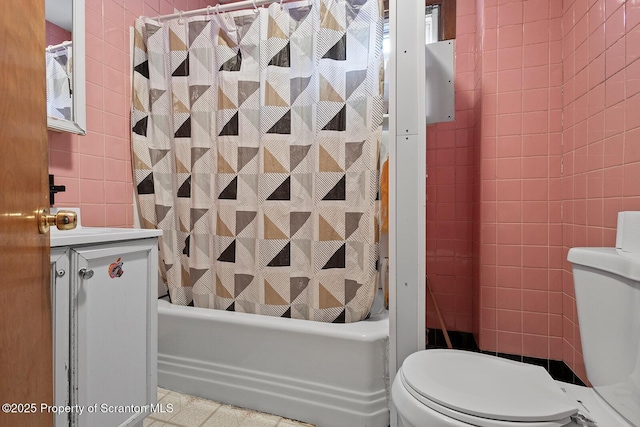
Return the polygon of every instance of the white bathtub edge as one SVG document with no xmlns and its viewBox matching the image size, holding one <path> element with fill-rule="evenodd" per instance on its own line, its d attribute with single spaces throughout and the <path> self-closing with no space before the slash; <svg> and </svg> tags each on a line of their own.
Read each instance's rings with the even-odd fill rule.
<svg viewBox="0 0 640 427">
<path fill-rule="evenodd" d="M 351 323 L 325 323 L 306 320 L 260 315 L 261 320 L 260 324 L 256 324 L 254 314 L 227 311 L 196 307 L 175 305 L 165 300 L 158 299 L 158 314 L 171 315 L 206 321 L 222 321 L 229 324 L 246 325 L 270 330 L 275 329 L 292 332 L 303 332 L 307 334 L 322 335 L 328 335 L 338 338 L 362 341 L 374 341 L 387 338 L 389 321 L 387 313 L 377 315 L 359 322 Z"/>
<path fill-rule="evenodd" d="M 349 390 L 333 388 L 329 394 L 326 390 L 319 390 L 316 384 L 309 384 L 306 388 L 294 379 L 281 379 L 277 382 L 256 377 L 249 371 L 232 367 L 221 369 L 211 364 L 204 369 L 196 367 L 193 360 L 189 360 L 160 356 L 158 363 L 158 371 L 159 383 L 163 388 L 191 394 L 227 404 L 243 407 L 247 406 L 247 401 L 253 402 L 250 409 L 311 423 L 321 427 L 365 426 L 376 427 L 385 427 L 389 426 L 388 397 L 386 391 L 382 390 L 372 394 L 360 393 Z"/>
<path fill-rule="evenodd" d="M 167 301 L 158 300 L 159 326 L 158 385 L 164 388 L 229 404 L 306 422 L 322 427 L 389 427 L 388 345 L 388 317 L 384 316 L 349 324 L 333 324 L 260 315 L 172 305 Z"/>
</svg>

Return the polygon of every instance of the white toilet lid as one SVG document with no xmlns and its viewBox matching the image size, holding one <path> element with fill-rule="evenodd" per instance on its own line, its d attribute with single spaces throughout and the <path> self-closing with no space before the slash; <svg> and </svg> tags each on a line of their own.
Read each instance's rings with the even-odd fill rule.
<svg viewBox="0 0 640 427">
<path fill-rule="evenodd" d="M 503 421 L 530 422 L 558 421 L 578 412 L 575 402 L 569 400 L 544 368 L 483 354 L 456 350 L 427 350 L 411 354 L 405 360 L 402 366 L 403 375 L 407 385 L 420 395 L 449 409 L 473 416 Z"/>
</svg>

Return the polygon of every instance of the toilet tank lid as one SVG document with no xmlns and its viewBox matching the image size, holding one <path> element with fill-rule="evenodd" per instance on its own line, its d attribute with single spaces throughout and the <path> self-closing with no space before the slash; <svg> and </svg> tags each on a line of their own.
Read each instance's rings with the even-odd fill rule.
<svg viewBox="0 0 640 427">
<path fill-rule="evenodd" d="M 569 400 L 544 368 L 483 354 L 456 350 L 427 350 L 411 354 L 404 361 L 402 368 L 405 381 L 413 390 L 426 398 L 450 409 L 474 416 L 503 421 L 524 422 L 539 422 L 560 420 L 578 412 L 575 402 Z"/>
<path fill-rule="evenodd" d="M 609 272 L 636 281 L 640 281 L 640 254 L 625 252 L 619 249 L 613 248 L 581 247 L 579 248 L 570 248 L 567 258 L 571 263 Z"/>
</svg>

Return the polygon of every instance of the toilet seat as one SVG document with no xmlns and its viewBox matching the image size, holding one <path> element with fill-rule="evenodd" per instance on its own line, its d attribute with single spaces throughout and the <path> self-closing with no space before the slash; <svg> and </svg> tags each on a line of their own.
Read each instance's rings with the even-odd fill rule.
<svg viewBox="0 0 640 427">
<path fill-rule="evenodd" d="M 575 402 L 569 400 L 555 382 L 542 367 L 525 364 L 482 354 L 455 350 L 428 350 L 415 353 L 406 358 L 398 374 L 406 390 L 416 399 L 429 408 L 452 418 L 472 425 L 492 427 L 497 426 L 518 426 L 524 423 L 529 427 L 540 427 L 563 426 L 570 423 L 570 416 L 578 412 Z"/>
</svg>

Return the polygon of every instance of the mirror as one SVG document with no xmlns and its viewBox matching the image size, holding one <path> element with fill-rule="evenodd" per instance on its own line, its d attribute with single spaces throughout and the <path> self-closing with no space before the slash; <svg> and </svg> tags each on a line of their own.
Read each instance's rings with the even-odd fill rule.
<svg viewBox="0 0 640 427">
<path fill-rule="evenodd" d="M 45 0 L 46 28 L 46 39 L 47 47 L 44 53 L 46 62 L 47 84 L 47 127 L 51 130 L 86 135 L 85 76 L 85 47 L 84 0 Z"/>
</svg>

